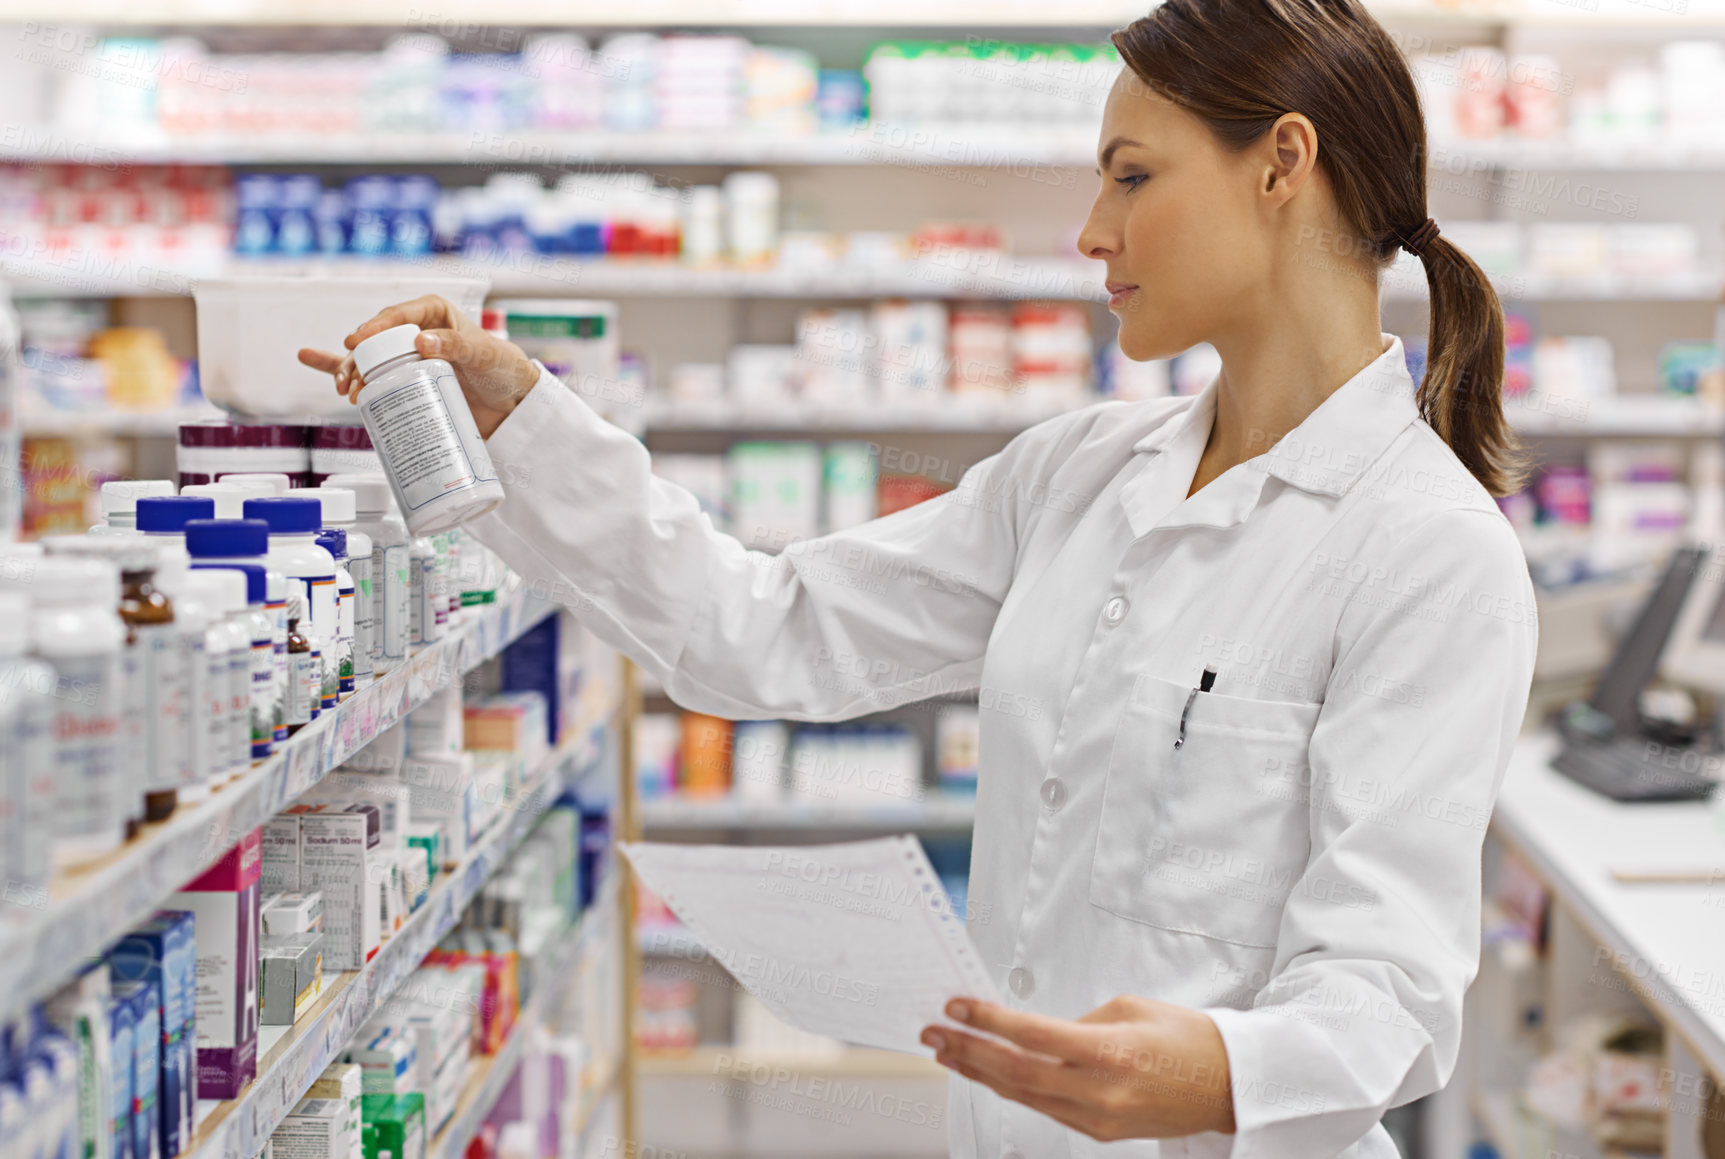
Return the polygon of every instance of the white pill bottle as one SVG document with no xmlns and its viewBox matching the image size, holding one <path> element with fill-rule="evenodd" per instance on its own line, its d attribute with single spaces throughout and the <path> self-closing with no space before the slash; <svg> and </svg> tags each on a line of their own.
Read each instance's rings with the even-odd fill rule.
<svg viewBox="0 0 1725 1159">
<path fill-rule="evenodd" d="M 356 367 L 366 382 L 357 404 L 408 527 L 416 537 L 441 532 L 487 513 L 502 503 L 504 492 L 451 365 L 442 359 L 423 359 L 414 346 L 420 331 L 416 325 L 406 324 L 385 330 L 360 343 L 353 351 Z"/>
</svg>

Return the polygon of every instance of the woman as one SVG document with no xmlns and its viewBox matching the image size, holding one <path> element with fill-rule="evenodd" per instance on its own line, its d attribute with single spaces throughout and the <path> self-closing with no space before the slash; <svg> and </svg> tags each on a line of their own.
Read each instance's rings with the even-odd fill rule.
<svg viewBox="0 0 1725 1159">
<path fill-rule="evenodd" d="M 930 1026 L 924 1040 L 955 1073 L 949 1129 L 955 1156 L 1101 1155 L 1095 1140 L 1152 1139 L 1106 1153 L 1267 1158 L 1394 1155 L 1381 1114 L 1443 1085 L 1456 1060 L 1462 996 L 1478 965 L 1481 837 L 1524 709 L 1535 646 L 1534 600 L 1517 539 L 1491 499 L 1512 487 L 1512 449 L 1499 402 L 1504 343 L 1499 305 L 1481 272 L 1426 219 L 1423 123 L 1410 73 L 1390 38 L 1353 0 L 1171 0 L 1114 38 L 1128 66 L 1106 101 L 1099 153 L 1101 186 L 1079 248 L 1104 264 L 1123 351 L 1142 360 L 1213 342 L 1224 369 L 1197 397 L 1097 405 L 1037 426 L 967 473 L 953 494 L 767 558 L 714 531 L 689 494 L 650 475 L 647 453 L 547 373 L 434 298 L 386 310 L 345 341 L 411 320 L 426 328 L 420 350 L 453 360 L 500 471 L 518 482 L 475 532 L 517 570 L 579 604 L 592 630 L 636 659 L 686 708 L 738 718 L 843 719 L 961 684 L 978 685 L 984 721 L 968 927 L 1008 999 L 1001 1005 L 956 1001 L 949 1013 L 978 1032 Z M 1378 330 L 1377 278 L 1400 245 L 1420 256 L 1432 294 L 1428 368 L 1416 391 L 1399 340 Z M 357 391 L 351 360 L 308 350 L 301 358 Z"/>
</svg>

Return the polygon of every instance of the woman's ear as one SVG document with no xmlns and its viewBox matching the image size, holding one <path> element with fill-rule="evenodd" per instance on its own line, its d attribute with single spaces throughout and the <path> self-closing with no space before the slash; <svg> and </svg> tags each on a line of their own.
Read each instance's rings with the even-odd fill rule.
<svg viewBox="0 0 1725 1159">
<path fill-rule="evenodd" d="M 1308 118 L 1300 113 L 1288 113 L 1279 118 L 1264 137 L 1268 152 L 1264 174 L 1263 192 L 1273 197 L 1279 205 L 1294 196 L 1308 183 L 1315 168 L 1318 146 L 1316 130 Z"/>
</svg>

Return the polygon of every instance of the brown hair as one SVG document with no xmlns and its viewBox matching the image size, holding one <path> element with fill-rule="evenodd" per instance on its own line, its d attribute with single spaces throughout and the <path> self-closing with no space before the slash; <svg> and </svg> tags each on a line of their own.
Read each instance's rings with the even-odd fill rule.
<svg viewBox="0 0 1725 1159">
<path fill-rule="evenodd" d="M 1398 247 L 1413 238 L 1431 291 L 1427 370 L 1416 395 L 1421 415 L 1493 495 L 1509 494 L 1521 483 L 1517 446 L 1504 418 L 1501 396 L 1504 361 L 1504 328 L 1501 307 L 1489 281 L 1469 257 L 1441 235 L 1420 246 L 1417 235 L 1426 222 L 1426 135 L 1418 94 L 1405 59 L 1390 35 L 1354 0 L 1168 0 L 1112 37 L 1127 66 L 1148 86 L 1204 121 L 1226 149 L 1242 150 L 1261 138 L 1285 113 L 1302 113 L 1314 124 L 1320 144 L 1317 163 L 1330 181 L 1341 217 L 1380 266 L 1387 266 Z"/>
</svg>

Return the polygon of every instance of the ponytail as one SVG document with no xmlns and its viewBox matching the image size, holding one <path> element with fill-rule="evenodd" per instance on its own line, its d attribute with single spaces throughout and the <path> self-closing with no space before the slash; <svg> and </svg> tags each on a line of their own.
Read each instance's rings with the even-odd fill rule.
<svg viewBox="0 0 1725 1159">
<path fill-rule="evenodd" d="M 1482 272 L 1460 249 L 1438 235 L 1426 212 L 1426 136 L 1417 90 L 1400 48 L 1356 0 L 1164 0 L 1153 12 L 1113 35 L 1122 59 L 1139 79 L 1204 122 L 1225 147 L 1248 148 L 1288 111 L 1306 114 L 1318 132 L 1318 164 L 1329 179 L 1340 215 L 1382 269 L 1390 264 L 1399 245 L 1417 253 L 1424 264 L 1431 297 L 1427 371 L 1416 395 L 1421 415 L 1490 494 L 1505 495 L 1522 481 L 1516 443 L 1503 414 L 1504 323 L 1498 298 Z"/>
<path fill-rule="evenodd" d="M 1495 497 L 1510 494 L 1519 489 L 1524 479 L 1516 440 L 1508 427 L 1502 408 L 1505 346 L 1503 314 L 1497 295 L 1482 271 L 1462 250 L 1440 236 L 1425 245 L 1421 254 L 1431 295 L 1426 371 L 1416 396 L 1422 417 L 1449 446 L 1478 481 Z"/>
</svg>

